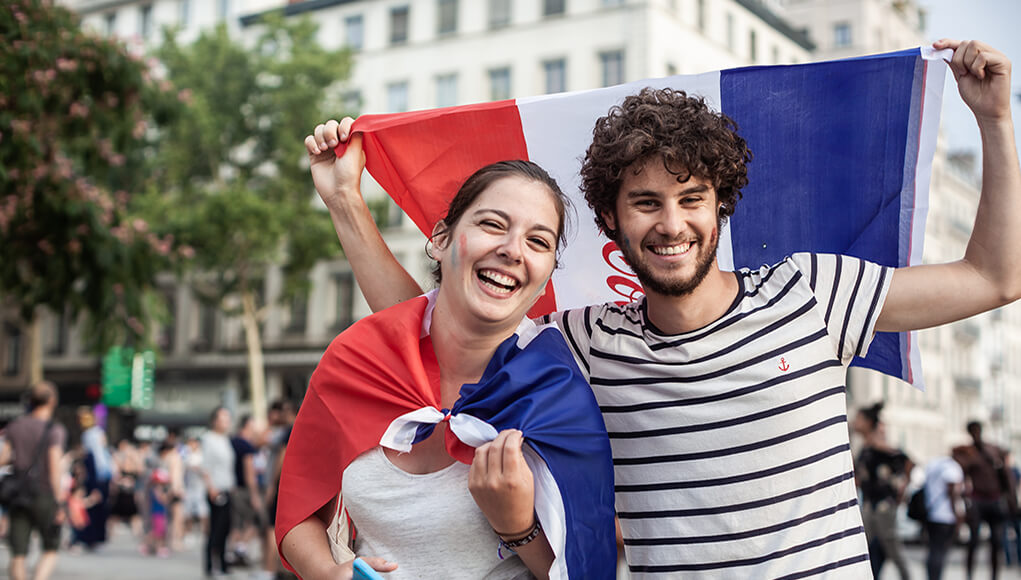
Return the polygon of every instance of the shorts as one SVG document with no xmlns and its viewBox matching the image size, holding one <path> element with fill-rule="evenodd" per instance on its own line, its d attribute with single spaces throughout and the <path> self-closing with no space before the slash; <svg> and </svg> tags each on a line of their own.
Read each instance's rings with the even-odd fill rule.
<svg viewBox="0 0 1021 580">
<path fill-rule="evenodd" d="M 254 526 L 260 530 L 266 527 L 266 518 L 264 514 L 261 510 L 256 510 L 252 504 L 251 499 L 251 494 L 247 488 L 235 488 L 231 493 L 231 523 L 232 529 L 242 529 L 250 525 Z"/>
<path fill-rule="evenodd" d="M 12 508 L 9 513 L 9 539 L 12 555 L 17 556 L 27 556 L 31 534 L 34 529 L 40 532 L 43 551 L 56 551 L 59 545 L 60 537 L 60 526 L 54 522 L 58 507 L 55 499 L 50 492 L 42 492 L 37 495 L 32 505 L 28 508 Z"/>
</svg>

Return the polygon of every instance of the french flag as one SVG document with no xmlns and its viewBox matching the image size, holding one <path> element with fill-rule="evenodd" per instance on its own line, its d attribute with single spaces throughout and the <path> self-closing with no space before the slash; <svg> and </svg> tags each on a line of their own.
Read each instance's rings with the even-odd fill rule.
<svg viewBox="0 0 1021 580">
<path fill-rule="evenodd" d="M 277 546 L 293 527 L 342 494 L 343 471 L 357 456 L 378 446 L 408 453 L 414 444 L 427 438 L 439 422 L 448 422 L 444 443 L 451 457 L 470 465 L 475 448 L 495 438 L 502 429 L 519 429 L 527 443 L 522 449 L 535 481 L 535 511 L 556 557 L 550 572 L 550 578 L 614 578 L 617 554 L 614 519 L 613 469 L 609 439 L 593 393 L 556 325 L 538 326 L 527 319 L 497 349 L 478 383 L 462 385 L 458 399 L 449 409 L 441 408 L 438 364 L 430 338 L 430 323 L 437 290 L 394 306 L 359 321 L 333 340 L 314 372 L 289 439 L 281 476 L 276 526 Z M 328 530 L 329 534 L 343 538 L 350 530 Z M 340 517 L 341 529 L 348 522 Z"/>
<path fill-rule="evenodd" d="M 932 162 L 935 151 L 945 71 L 951 52 L 922 48 L 852 59 L 785 66 L 760 66 L 642 81 L 601 89 L 405 113 L 360 116 L 353 130 L 363 133 L 368 171 L 427 236 L 462 182 L 479 167 L 504 159 L 529 159 L 546 168 L 571 198 L 578 213 L 577 225 L 544 296 L 531 312 L 533 316 L 595 303 L 636 301 L 642 294 L 641 287 L 614 244 L 598 231 L 581 193 L 579 171 L 596 120 L 625 97 L 647 87 L 672 88 L 703 96 L 712 107 L 734 118 L 754 154 L 746 189 L 721 237 L 718 259 L 723 270 L 772 264 L 797 251 L 847 254 L 897 268 L 920 263 Z M 866 356 L 851 363 L 884 372 L 922 388 L 918 346 L 913 333 L 879 333 Z"/>
</svg>

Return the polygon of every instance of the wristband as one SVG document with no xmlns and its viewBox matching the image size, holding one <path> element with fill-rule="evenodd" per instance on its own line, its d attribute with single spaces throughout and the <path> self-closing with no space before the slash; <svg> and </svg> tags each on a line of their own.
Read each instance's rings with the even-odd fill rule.
<svg viewBox="0 0 1021 580">
<path fill-rule="evenodd" d="M 536 517 L 535 523 L 525 536 L 514 540 L 508 541 L 501 537 L 499 539 L 498 556 L 503 559 L 502 549 L 504 548 L 516 553 L 515 549 L 526 545 L 534 540 L 542 531 L 542 527 Z"/>
</svg>

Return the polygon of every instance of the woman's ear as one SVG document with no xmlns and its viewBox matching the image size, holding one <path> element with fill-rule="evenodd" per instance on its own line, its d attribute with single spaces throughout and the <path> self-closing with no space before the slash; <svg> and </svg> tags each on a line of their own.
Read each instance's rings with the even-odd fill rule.
<svg viewBox="0 0 1021 580">
<path fill-rule="evenodd" d="M 432 246 L 436 250 L 444 250 L 448 242 L 448 228 L 446 224 L 443 220 L 438 220 L 435 225 L 429 240 Z M 433 256 L 433 259 L 437 259 L 438 262 L 439 260 Z"/>
</svg>

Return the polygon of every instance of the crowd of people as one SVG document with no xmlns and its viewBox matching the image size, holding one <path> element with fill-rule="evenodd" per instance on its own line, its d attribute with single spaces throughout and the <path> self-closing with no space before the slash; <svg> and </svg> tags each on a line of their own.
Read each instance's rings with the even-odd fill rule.
<svg viewBox="0 0 1021 580">
<path fill-rule="evenodd" d="M 202 544 L 203 568 L 207 574 L 222 573 L 236 566 L 252 569 L 254 577 L 274 578 L 280 569 L 272 531 L 281 462 L 297 408 L 290 401 L 280 400 L 271 404 L 267 424 L 259 427 L 250 416 L 241 417 L 235 426 L 229 410 L 220 406 L 213 412 L 207 429 L 191 429 L 185 438 L 177 428 L 158 429 L 167 435 L 157 440 L 123 438 L 113 447 L 107 441 L 106 431 L 89 408 L 80 408 L 77 417 L 81 437 L 69 442 L 67 429 L 52 420 L 57 401 L 56 389 L 46 381 L 30 389 L 27 413 L 4 429 L 0 466 L 13 457 L 16 465 L 33 454 L 28 452 L 47 433 L 41 481 L 45 486 L 33 505 L 21 507 L 10 506 L 0 514 L 0 535 L 8 535 L 12 550 L 10 578 L 27 578 L 25 559 L 32 530 L 40 534 L 43 555 L 32 578 L 45 579 L 53 570 L 58 547 L 71 553 L 100 552 L 114 534 L 126 533 L 137 540 L 139 553 L 160 559 Z M 257 545 L 257 558 L 248 552 Z"/>
</svg>

